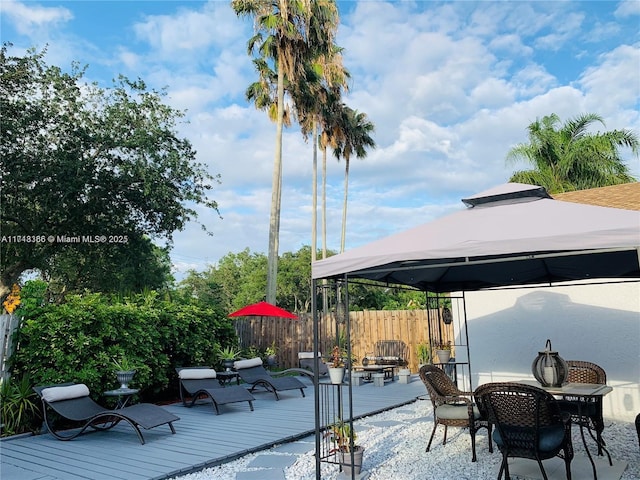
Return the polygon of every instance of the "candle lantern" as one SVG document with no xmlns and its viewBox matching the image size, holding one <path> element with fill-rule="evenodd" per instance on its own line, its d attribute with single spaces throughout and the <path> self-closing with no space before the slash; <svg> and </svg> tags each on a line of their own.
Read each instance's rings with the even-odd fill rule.
<svg viewBox="0 0 640 480">
<path fill-rule="evenodd" d="M 565 383 L 568 375 L 568 366 L 564 359 L 559 356 L 558 352 L 552 350 L 550 338 L 546 340 L 545 351 L 541 351 L 532 364 L 532 372 L 537 381 L 544 387 L 560 387 Z"/>
</svg>

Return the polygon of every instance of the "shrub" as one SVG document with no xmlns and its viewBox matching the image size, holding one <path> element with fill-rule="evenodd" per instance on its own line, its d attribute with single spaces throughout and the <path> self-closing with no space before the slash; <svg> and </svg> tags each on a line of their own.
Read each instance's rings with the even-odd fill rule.
<svg viewBox="0 0 640 480">
<path fill-rule="evenodd" d="M 0 421 L 3 425 L 2 430 L 2 436 L 8 436 L 37 430 L 42 420 L 38 403 L 37 396 L 32 389 L 32 380 L 26 375 L 20 379 L 8 378 L 0 382 Z"/>
<path fill-rule="evenodd" d="M 189 365 L 213 365 L 216 344 L 227 345 L 238 343 L 231 321 L 214 308 L 174 302 L 168 297 L 161 298 L 155 291 L 122 298 L 117 298 L 97 293 L 67 296 L 65 303 L 58 305 L 50 303 L 28 309 L 18 333 L 18 346 L 12 360 L 13 375 L 29 375 L 35 385 L 71 382 L 86 383 L 96 400 L 104 391 L 118 387 L 113 366 L 113 359 L 126 356 L 139 366 L 131 386 L 141 389 L 141 397 L 146 401 L 155 401 L 171 397 L 175 383 L 175 367 Z"/>
</svg>

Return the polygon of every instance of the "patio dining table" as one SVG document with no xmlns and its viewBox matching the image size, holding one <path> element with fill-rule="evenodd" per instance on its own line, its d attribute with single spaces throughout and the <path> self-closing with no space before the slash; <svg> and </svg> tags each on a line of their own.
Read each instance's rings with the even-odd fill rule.
<svg viewBox="0 0 640 480">
<path fill-rule="evenodd" d="M 534 380 L 526 379 L 519 382 L 539 387 L 555 396 L 564 396 L 576 398 L 576 403 L 578 410 L 578 416 L 582 416 L 582 408 L 586 401 L 596 398 L 605 396 L 613 390 L 611 386 L 600 384 L 572 383 L 567 383 L 559 387 L 546 387 Z M 581 437 L 588 457 L 592 467 L 593 475 L 594 480 L 597 480 L 597 472 L 595 463 L 587 444 L 584 430 L 585 422 L 578 422 Z M 603 442 L 599 442 L 598 445 L 598 451 L 604 451 L 608 458 L 610 466 L 612 463 L 611 457 Z M 591 435 L 595 439 L 598 443 L 598 437 Z M 588 424 L 586 428 L 590 428 Z"/>
</svg>

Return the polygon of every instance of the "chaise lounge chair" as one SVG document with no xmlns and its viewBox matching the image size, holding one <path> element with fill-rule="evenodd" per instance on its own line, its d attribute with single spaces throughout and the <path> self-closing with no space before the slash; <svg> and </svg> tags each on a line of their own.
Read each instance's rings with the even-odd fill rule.
<svg viewBox="0 0 640 480">
<path fill-rule="evenodd" d="M 219 414 L 219 406 L 225 404 L 247 401 L 252 412 L 254 409 L 252 403 L 255 399 L 246 388 L 239 386 L 231 386 L 223 387 L 217 379 L 215 370 L 205 367 L 185 367 L 176 369 L 179 379 L 180 398 L 184 406 L 188 407 L 192 407 L 202 396 L 206 396 L 210 398 L 217 414 Z M 186 397 L 190 397 L 192 402 L 188 403 Z"/>
<path fill-rule="evenodd" d="M 298 352 L 298 356 L 299 364 L 301 369 L 310 370 L 312 376 L 314 372 L 314 352 Z M 320 377 L 328 375 L 328 367 L 321 357 L 321 353 L 318 353 L 318 362 L 319 367 L 318 374 Z"/>
<path fill-rule="evenodd" d="M 129 423 L 135 430 L 141 443 L 146 443 L 139 428 L 150 429 L 161 425 L 168 424 L 173 434 L 175 434 L 173 423 L 180 418 L 153 404 L 144 403 L 113 410 L 103 408 L 89 397 L 89 388 L 84 384 L 65 383 L 56 385 L 34 387 L 34 391 L 38 394 L 42 401 L 44 422 L 49 432 L 56 438 L 60 440 L 70 440 L 80 435 L 89 427 L 95 430 L 107 430 L 115 426 L 122 421 Z M 51 410 L 65 419 L 79 424 L 80 428 L 71 430 L 64 434 L 57 431 L 51 417 Z"/>
<path fill-rule="evenodd" d="M 235 361 L 234 368 L 244 382 L 251 385 L 250 392 L 253 392 L 256 388 L 261 387 L 270 392 L 274 393 L 277 401 L 279 399 L 278 392 L 290 390 L 300 389 L 303 397 L 305 396 L 303 389 L 307 387 L 300 380 L 294 377 L 286 377 L 276 378 L 270 374 L 264 367 L 261 359 L 258 357 L 250 359 Z"/>
</svg>

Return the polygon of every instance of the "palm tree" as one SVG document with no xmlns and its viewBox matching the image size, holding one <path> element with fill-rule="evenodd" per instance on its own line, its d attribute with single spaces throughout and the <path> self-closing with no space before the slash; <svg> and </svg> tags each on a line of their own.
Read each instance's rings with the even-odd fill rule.
<svg viewBox="0 0 640 480">
<path fill-rule="evenodd" d="M 362 113 L 343 105 L 341 118 L 339 127 L 341 134 L 337 135 L 337 148 L 333 151 L 337 159 L 344 158 L 345 162 L 344 196 L 343 201 L 341 240 L 341 246 L 340 253 L 344 252 L 345 247 L 347 214 L 348 186 L 350 161 L 350 157 L 355 154 L 357 158 L 365 158 L 367 154 L 366 148 L 375 148 L 376 144 L 369 134 L 374 131 L 374 124 L 368 120 L 366 114 Z"/>
<path fill-rule="evenodd" d="M 271 110 L 271 119 L 275 104 L 276 134 L 276 142 L 272 180 L 272 195 L 270 220 L 266 301 L 276 304 L 276 288 L 282 181 L 282 136 L 285 114 L 285 82 L 294 86 L 304 74 L 304 70 L 311 52 L 327 49 L 333 44 L 333 40 L 324 42 L 320 41 L 326 33 L 318 29 L 311 19 L 314 14 L 320 16 L 326 13 L 318 7 L 334 3 L 327 0 L 305 1 L 270 0 L 232 0 L 231 5 L 237 15 L 252 17 L 256 25 L 256 33 L 248 40 L 248 54 L 253 56 L 256 49 L 259 56 L 254 63 L 259 72 L 260 80 L 253 84 L 256 103 L 256 107 Z M 275 98 L 272 91 L 274 78 L 276 82 Z"/>
<path fill-rule="evenodd" d="M 318 144 L 322 150 L 323 154 L 322 192 L 323 196 L 323 258 L 326 257 L 326 152 L 327 147 L 325 126 L 332 121 L 326 117 L 332 109 L 331 106 L 340 100 L 341 91 L 347 89 L 347 82 L 350 77 L 349 73 L 342 65 L 341 48 L 334 46 L 331 56 L 323 55 L 314 60 L 309 66 L 311 71 L 304 83 L 297 88 L 294 97 L 295 104 L 303 135 L 313 138 L 313 146 L 312 211 L 312 262 L 316 260 L 317 252 L 317 152 Z M 322 129 L 322 136 L 318 135 L 318 129 Z"/>
<path fill-rule="evenodd" d="M 605 126 L 603 119 L 596 114 L 585 114 L 569 120 L 560 126 L 560 119 L 555 113 L 535 121 L 528 126 L 529 144 L 518 144 L 509 151 L 507 157 L 508 162 L 524 161 L 534 166 L 532 170 L 517 171 L 511 176 L 510 181 L 539 185 L 544 187 L 551 193 L 586 189 L 635 181 L 619 154 L 619 147 L 629 147 L 637 156 L 639 143 L 636 134 L 627 130 L 615 130 L 602 133 L 591 133 L 587 131 L 590 125 L 597 122 Z"/>
</svg>

